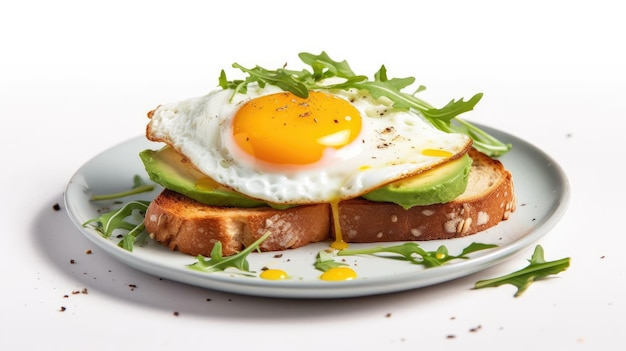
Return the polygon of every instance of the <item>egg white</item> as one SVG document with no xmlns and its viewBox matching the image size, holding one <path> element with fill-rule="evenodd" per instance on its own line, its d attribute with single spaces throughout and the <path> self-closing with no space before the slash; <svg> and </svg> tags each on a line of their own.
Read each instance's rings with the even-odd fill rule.
<svg viewBox="0 0 626 351">
<path fill-rule="evenodd" d="M 417 173 L 446 161 L 443 157 L 427 156 L 421 153 L 426 149 L 446 150 L 453 155 L 464 153 L 472 142 L 466 135 L 442 132 L 423 119 L 417 112 L 392 109 L 388 104 L 374 99 L 367 93 L 354 91 L 332 91 L 333 94 L 352 102 L 362 116 L 362 130 L 355 142 L 339 150 L 329 149 L 320 161 L 306 166 L 294 166 L 278 167 L 260 162 L 241 150 L 232 139 L 232 118 L 241 104 L 260 96 L 281 92 L 279 88 L 268 85 L 262 88 L 249 86 L 246 94 L 233 94 L 233 90 L 217 90 L 206 95 L 160 106 L 153 113 L 147 128 L 147 136 L 150 140 L 166 142 L 187 157 L 199 170 L 219 183 L 251 197 L 274 203 L 289 203 L 298 204 L 327 202 L 356 197 L 395 180 Z"/>
</svg>

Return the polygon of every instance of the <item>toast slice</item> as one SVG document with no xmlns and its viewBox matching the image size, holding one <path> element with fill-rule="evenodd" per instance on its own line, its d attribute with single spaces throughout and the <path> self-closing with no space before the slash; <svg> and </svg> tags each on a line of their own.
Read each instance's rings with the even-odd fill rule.
<svg viewBox="0 0 626 351">
<path fill-rule="evenodd" d="M 357 243 L 403 241 L 419 241 L 447 239 L 471 235 L 489 228 L 508 218 L 516 208 L 516 200 L 512 175 L 499 161 L 473 149 L 469 152 L 473 160 L 466 191 L 449 203 L 424 206 L 416 206 L 406 210 L 392 203 L 374 203 L 358 198 L 340 203 L 340 223 L 343 241 Z"/>
<path fill-rule="evenodd" d="M 301 247 L 311 243 L 323 241 L 334 237 L 329 204 L 303 205 L 279 211 L 268 207 L 254 208 L 237 208 L 208 206 L 173 191 L 165 189 L 151 203 L 147 210 L 144 223 L 147 231 L 153 239 L 174 250 L 194 256 L 200 254 L 208 257 L 216 241 L 222 242 L 222 254 L 226 256 L 235 254 L 270 230 L 273 234 L 261 244 L 260 251 L 277 251 Z M 343 201 L 339 205 L 340 224 L 344 241 L 354 243 L 429 240 L 454 238 L 473 234 L 491 227 L 508 218 L 517 206 L 512 177 L 501 162 L 472 149 L 469 153 L 473 160 L 466 191 L 450 203 L 413 207 L 407 210 L 393 203 L 373 202 L 359 198 Z"/>
<path fill-rule="evenodd" d="M 283 210 L 277 210 L 269 207 L 243 208 L 208 206 L 179 193 L 165 189 L 151 202 L 147 210 L 144 221 L 146 230 L 153 239 L 175 250 L 194 256 L 198 255 L 209 256 L 214 245 L 219 240 L 222 244 L 222 255 L 228 256 L 236 253 L 254 242 L 268 231 L 273 233 L 258 247 L 262 251 L 278 251 L 298 247 L 328 239 L 330 231 L 330 207 L 326 204 L 319 204 L 299 206 Z"/>
</svg>

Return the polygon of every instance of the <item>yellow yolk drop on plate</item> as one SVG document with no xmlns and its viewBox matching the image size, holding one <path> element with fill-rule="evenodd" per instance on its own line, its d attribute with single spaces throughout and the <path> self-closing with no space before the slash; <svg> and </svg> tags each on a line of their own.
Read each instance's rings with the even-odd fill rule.
<svg viewBox="0 0 626 351">
<path fill-rule="evenodd" d="M 287 278 L 287 273 L 279 269 L 266 269 L 261 272 L 260 277 L 264 279 L 271 280 L 282 280 Z"/>
<path fill-rule="evenodd" d="M 320 279 L 327 281 L 339 281 L 352 280 L 356 278 L 357 276 L 356 272 L 352 269 L 348 267 L 344 266 L 340 266 L 338 267 L 334 267 L 329 269 L 320 276 Z"/>
</svg>

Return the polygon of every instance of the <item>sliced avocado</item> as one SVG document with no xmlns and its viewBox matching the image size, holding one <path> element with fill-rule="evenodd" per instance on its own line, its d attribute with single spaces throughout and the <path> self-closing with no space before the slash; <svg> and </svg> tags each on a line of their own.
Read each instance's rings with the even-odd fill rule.
<svg viewBox="0 0 626 351">
<path fill-rule="evenodd" d="M 247 197 L 244 195 L 222 186 L 196 169 L 181 155 L 172 148 L 167 146 L 159 150 L 143 150 L 139 155 L 149 176 L 154 182 L 159 184 L 166 188 L 187 196 L 197 201 L 208 205 L 230 207 L 255 207 L 268 206 L 265 202 Z"/>
<path fill-rule="evenodd" d="M 242 207 L 246 208 L 268 206 L 278 209 L 290 208 L 294 205 L 274 204 L 251 198 L 223 186 L 219 184 L 193 167 L 183 156 L 170 147 L 166 146 L 159 150 L 143 150 L 139 155 L 151 180 L 164 187 L 182 194 L 207 205 L 229 207 Z M 448 202 L 464 192 L 467 185 L 468 175 L 471 168 L 472 161 L 468 154 L 464 156 L 417 175 L 397 181 L 363 195 L 364 198 L 371 201 L 395 203 L 405 208 L 409 208 L 414 206 Z"/>
<path fill-rule="evenodd" d="M 469 172 L 471 171 L 472 159 L 466 153 L 463 157 L 447 162 L 441 165 L 417 175 L 394 182 L 363 195 L 363 198 L 371 201 L 386 202 L 393 202 L 407 209 L 412 207 L 440 203 L 446 203 L 452 200 L 464 192 L 467 186 Z"/>
</svg>

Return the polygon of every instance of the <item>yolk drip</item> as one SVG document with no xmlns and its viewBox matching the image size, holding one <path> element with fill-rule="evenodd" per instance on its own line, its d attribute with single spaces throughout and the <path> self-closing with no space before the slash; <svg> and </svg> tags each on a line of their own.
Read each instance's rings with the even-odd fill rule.
<svg viewBox="0 0 626 351">
<path fill-rule="evenodd" d="M 334 267 L 329 269 L 320 276 L 320 279 L 328 281 L 337 281 L 352 280 L 356 278 L 357 276 L 356 272 L 352 269 L 348 267 L 344 266 L 340 266 L 338 267 Z"/>
<path fill-rule="evenodd" d="M 359 135 L 362 123 L 359 111 L 347 101 L 339 97 L 321 92 L 311 91 L 308 98 L 300 98 L 289 92 L 284 92 L 263 96 L 247 102 L 236 112 L 233 122 L 233 136 L 235 141 L 244 151 L 258 160 L 276 164 L 304 165 L 313 163 L 321 159 L 325 150 L 331 148 L 339 149 L 351 143 Z"/>
<path fill-rule="evenodd" d="M 262 271 L 260 275 L 261 278 L 269 280 L 280 280 L 285 279 L 287 278 L 287 274 L 283 271 L 279 269 L 267 269 L 263 271 Z"/>
<path fill-rule="evenodd" d="M 349 244 L 344 241 L 343 238 L 341 228 L 339 221 L 339 207 L 338 209 L 339 201 L 335 200 L 330 202 L 332 216 L 335 234 L 335 240 L 330 246 L 335 249 L 339 250 L 343 250 L 348 248 Z"/>
</svg>

